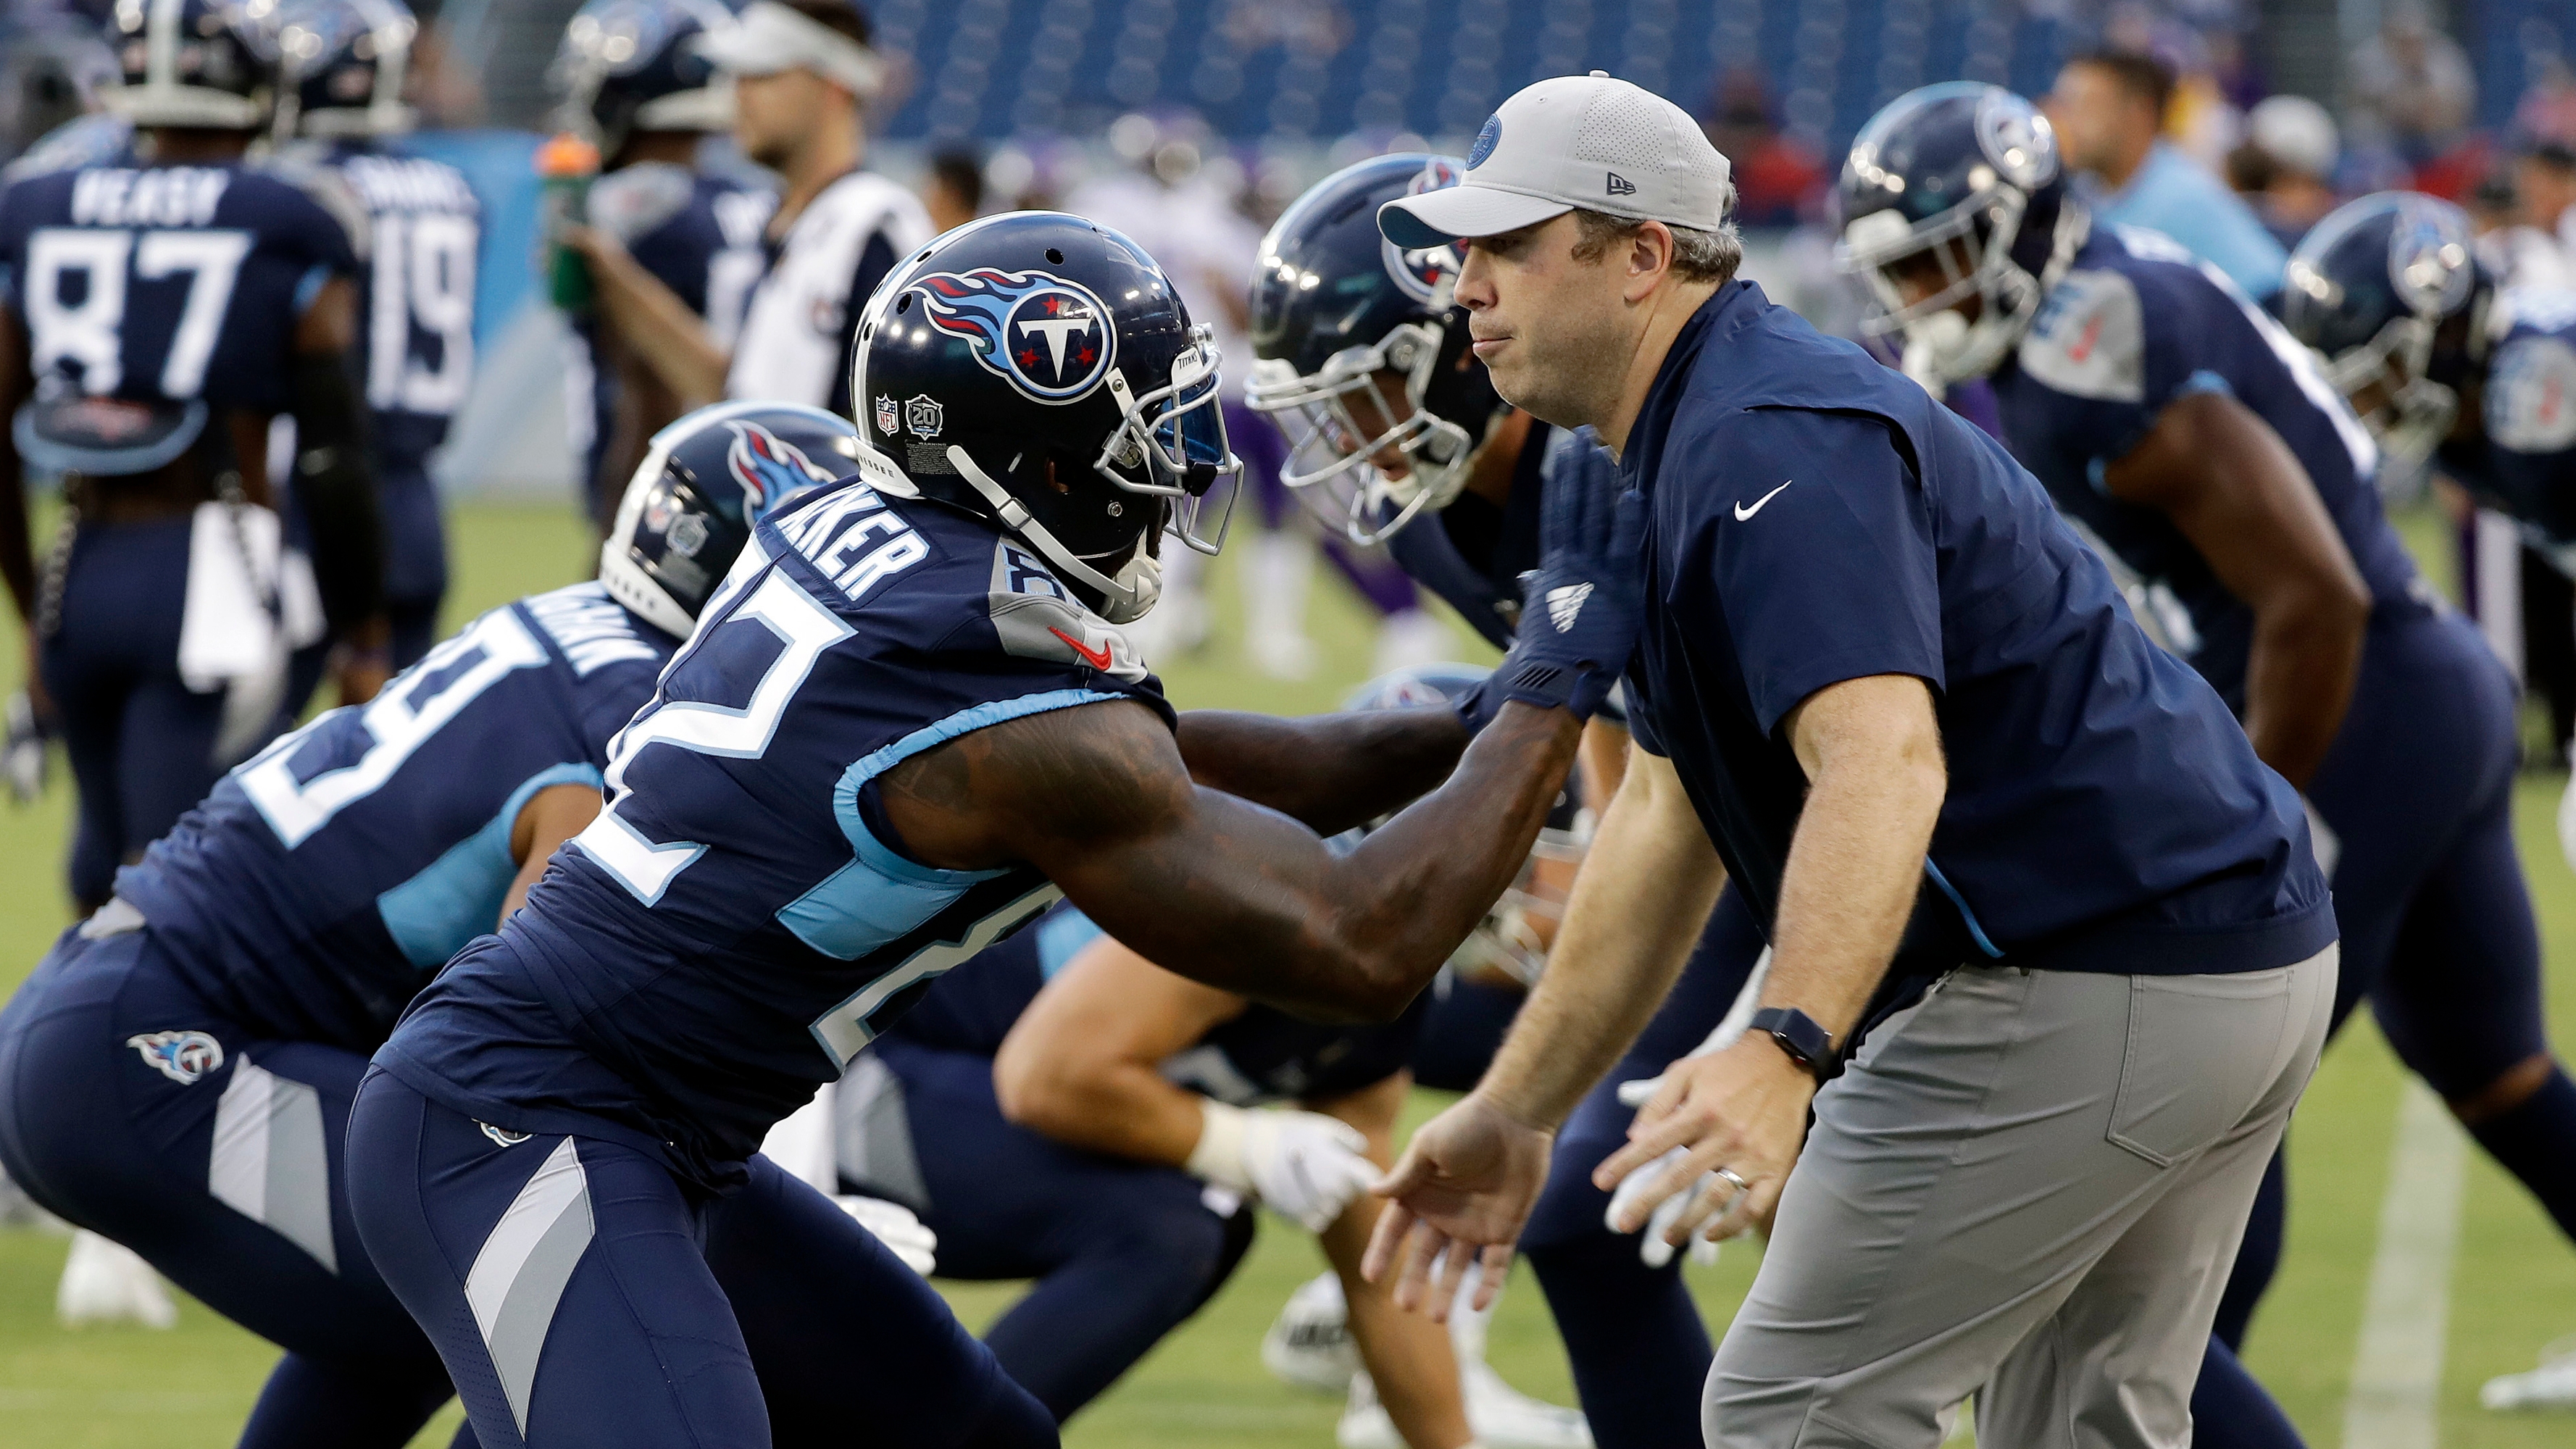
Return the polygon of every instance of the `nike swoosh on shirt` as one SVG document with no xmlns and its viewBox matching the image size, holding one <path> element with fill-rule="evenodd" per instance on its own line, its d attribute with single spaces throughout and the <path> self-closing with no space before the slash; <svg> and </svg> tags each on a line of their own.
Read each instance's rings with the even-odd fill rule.
<svg viewBox="0 0 2576 1449">
<path fill-rule="evenodd" d="M 1067 644 L 1093 668 L 1105 672 L 1111 669 L 1113 661 L 1113 653 L 1107 649 L 1096 650 L 1089 647 L 1058 629 L 1050 627 L 1048 631 Z"/>
<path fill-rule="evenodd" d="M 1793 483 L 1793 479 L 1784 482 L 1748 506 L 1740 501 L 1734 505 L 1734 516 L 1739 521 L 1749 520 L 1782 491 Z"/>
</svg>

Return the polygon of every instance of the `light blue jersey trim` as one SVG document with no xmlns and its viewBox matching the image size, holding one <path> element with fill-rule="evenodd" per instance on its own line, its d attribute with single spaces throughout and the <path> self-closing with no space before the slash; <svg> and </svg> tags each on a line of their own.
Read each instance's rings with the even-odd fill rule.
<svg viewBox="0 0 2576 1449">
<path fill-rule="evenodd" d="M 1976 945 L 1990 958 L 2000 959 L 2005 953 L 1994 944 L 1961 894 L 1946 878 L 1937 865 L 1926 856 L 1925 870 L 1939 889 L 1945 894 L 1958 910 L 1966 924 Z"/>
<path fill-rule="evenodd" d="M 1069 908 L 1041 922 L 1035 931 L 1042 979 L 1051 979 L 1061 972 L 1080 951 L 1105 934 L 1102 928 L 1079 910 Z"/>
<path fill-rule="evenodd" d="M 540 790 L 570 783 L 600 787 L 601 771 L 585 763 L 563 763 L 545 768 L 516 787 L 493 818 L 474 834 L 456 844 L 411 879 L 377 896 L 377 908 L 389 934 L 409 962 L 426 970 L 440 967 L 473 938 L 492 931 L 518 869 L 509 846 L 519 814 Z"/>
<path fill-rule="evenodd" d="M 835 815 L 853 850 L 854 859 L 775 914 L 779 922 L 814 950 L 838 960 L 854 960 L 919 928 L 978 882 L 1000 877 L 1006 870 L 956 871 L 931 868 L 907 858 L 872 835 L 858 807 L 859 793 L 868 783 L 904 760 L 958 736 L 1008 720 L 1091 703 L 1125 699 L 1126 695 L 1079 689 L 1065 689 L 980 704 L 915 731 L 853 763 L 837 783 L 833 797 Z"/>
<path fill-rule="evenodd" d="M 2233 397 L 2235 392 L 2228 380 L 2216 371 L 2205 368 L 2193 371 L 2174 395 L 2178 398 L 2201 393 L 2216 393 Z"/>
<path fill-rule="evenodd" d="M 309 310 L 323 288 L 331 279 L 331 271 L 326 265 L 316 264 L 305 272 L 299 280 L 292 301 L 292 311 L 299 319 Z"/>
</svg>

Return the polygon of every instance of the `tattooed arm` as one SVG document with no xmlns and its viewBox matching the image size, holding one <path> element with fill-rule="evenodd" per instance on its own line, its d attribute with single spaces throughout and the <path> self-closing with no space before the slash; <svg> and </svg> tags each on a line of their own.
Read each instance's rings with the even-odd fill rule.
<svg viewBox="0 0 2576 1449">
<path fill-rule="evenodd" d="M 1182 758 L 1196 783 L 1265 805 L 1328 835 L 1359 825 L 1427 792 L 1450 774 L 1469 740 L 1468 732 L 1456 712 L 1445 705 L 1420 708 L 1346 713 L 1292 719 L 1252 713 L 1203 710 L 1181 714 L 1177 740 Z"/>
<path fill-rule="evenodd" d="M 1511 703 L 1469 746 L 1445 784 L 1376 831 L 1350 856 L 1334 858 L 1314 832 L 1274 811 L 1194 782 L 1171 732 L 1144 707 L 1121 701 L 1024 718 L 973 732 L 909 760 L 884 777 L 882 801 L 890 823 L 918 859 L 937 867 L 974 870 L 1024 860 L 1044 871 L 1108 933 L 1165 969 L 1311 1017 L 1384 1021 L 1400 1014 L 1518 872 L 1571 766 L 1581 729 L 1571 713 Z"/>
</svg>

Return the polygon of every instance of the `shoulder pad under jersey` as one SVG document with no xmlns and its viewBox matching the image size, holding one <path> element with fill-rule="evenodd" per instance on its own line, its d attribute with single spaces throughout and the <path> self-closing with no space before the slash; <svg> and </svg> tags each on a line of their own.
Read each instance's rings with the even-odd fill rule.
<svg viewBox="0 0 2576 1449">
<path fill-rule="evenodd" d="M 670 162 L 640 162 L 600 176 L 590 184 L 586 202 L 589 224 L 616 237 L 622 243 L 630 243 L 660 228 L 691 205 L 696 177 L 688 168 Z"/>
<path fill-rule="evenodd" d="M 2071 271 L 2047 296 L 2018 350 L 2019 364 L 2035 380 L 2056 391 L 2078 397 L 2125 403 L 2142 402 L 2145 384 L 2143 311 L 2136 283 L 2121 273 L 2107 268 Z"/>
<path fill-rule="evenodd" d="M 109 164 L 127 155 L 134 131 L 131 122 L 118 115 L 100 113 L 77 117 L 49 131 L 4 168 L 0 168 L 0 185 L 33 176 Z"/>
</svg>

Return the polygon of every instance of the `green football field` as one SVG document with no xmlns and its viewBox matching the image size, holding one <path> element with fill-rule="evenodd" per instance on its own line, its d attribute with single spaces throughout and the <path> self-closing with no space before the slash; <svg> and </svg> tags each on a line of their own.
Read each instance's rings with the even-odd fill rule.
<svg viewBox="0 0 2576 1449">
<path fill-rule="evenodd" d="M 2292 1223 L 2287 1261 L 2254 1329 L 2248 1359 L 2315 1445 L 2378 1449 L 2531 1449 L 2576 1444 L 2576 1415 L 2493 1415 L 2477 1407 L 2477 1387 L 2489 1376 L 2528 1368 L 2544 1343 L 2576 1331 L 2576 1256 L 2519 1187 L 2471 1149 L 2461 1169 L 2440 1121 L 2416 1123 L 2399 1152 L 2402 1074 L 2365 1015 L 2331 1049 L 2292 1128 Z M 232 1443 L 275 1350 L 190 1302 L 176 1331 L 57 1328 L 51 1305 L 65 1240 L 31 1230 L 0 1230 L 0 1449 L 211 1449 Z M 1257 1341 L 1289 1290 L 1322 1267 L 1318 1253 L 1293 1227 L 1273 1217 L 1241 1271 L 1204 1311 L 1068 1429 L 1071 1445 L 1156 1448 L 1329 1446 L 1339 1403 L 1281 1387 L 1256 1362 Z M 1202 658 L 1172 663 L 1164 674 L 1178 703 L 1300 712 L 1325 708 L 1369 672 L 1369 639 L 1357 605 L 1333 587 L 1318 587 L 1311 624 L 1326 661 L 1316 680 L 1287 686 L 1238 667 L 1240 611 L 1231 577 L 1221 565 L 1214 583 L 1217 633 Z M 478 505 L 456 515 L 451 625 L 494 603 L 587 573 L 585 534 L 567 512 Z M 60 778 L 35 808 L 0 814 L 0 991 L 22 977 L 69 918 L 59 881 L 70 795 Z M 2576 960 L 2576 885 L 2552 838 L 2558 778 L 2534 776 L 2523 785 L 2518 822 L 2551 962 Z M 1570 1403 L 1570 1380 L 1543 1303 L 1525 1272 L 1517 1275 L 1493 1331 L 1492 1362 L 1521 1389 Z M 1716 1268 L 1690 1271 L 1712 1329 L 1721 1329 L 1758 1262 L 1758 1248 L 1731 1245 Z M 980 1324 L 1012 1299 L 1013 1285 L 949 1285 L 960 1315 Z M 2576 1021 L 2576 971 L 2561 967 L 2551 981 L 2556 1022 Z M 16 630 L 0 631 L 0 683 L 19 679 Z M 457 1414 L 452 1406 L 420 1441 L 443 1446 Z M 1440 1102 L 1426 1091 L 1414 1105 L 1425 1114 Z M 2431 537 L 2429 520 L 2413 519 L 2411 534 Z"/>
</svg>

